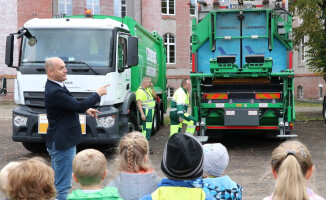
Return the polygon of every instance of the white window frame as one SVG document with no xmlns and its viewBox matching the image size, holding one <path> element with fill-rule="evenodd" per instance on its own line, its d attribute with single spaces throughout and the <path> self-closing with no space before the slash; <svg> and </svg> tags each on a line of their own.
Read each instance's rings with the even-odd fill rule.
<svg viewBox="0 0 326 200">
<path fill-rule="evenodd" d="M 300 99 L 304 98 L 303 97 L 303 88 L 301 85 L 297 87 L 297 97 Z"/>
<path fill-rule="evenodd" d="M 306 61 L 305 58 L 306 55 L 305 50 L 306 52 L 305 47 L 305 43 L 304 45 L 305 41 L 305 38 L 304 35 L 301 39 L 300 44 L 299 57 L 300 55 L 300 62 L 304 62 Z"/>
<path fill-rule="evenodd" d="M 176 38 L 174 34 L 168 33 L 167 33 L 163 35 L 164 42 L 164 46 L 166 47 L 167 62 L 165 63 L 170 64 L 175 64 L 176 62 L 176 41 L 175 43 Z M 174 62 L 170 62 L 170 47 L 173 46 L 174 46 Z M 170 42 L 171 36 L 173 36 L 174 40 L 174 42 Z M 166 39 L 166 43 L 165 41 Z"/>
<path fill-rule="evenodd" d="M 59 15 L 64 14 L 68 15 L 66 16 L 70 16 L 74 13 L 73 12 L 72 0 L 58 0 L 58 13 Z M 62 14 L 60 11 L 60 5 L 63 4 L 64 8 L 64 12 Z M 71 9 L 70 14 L 68 11 L 67 5 L 69 5 L 70 3 L 71 7 L 70 5 Z"/>
<path fill-rule="evenodd" d="M 190 16 L 195 16 L 196 10 L 196 0 L 189 0 L 190 4 Z M 192 15 L 191 12 L 192 8 L 194 13 Z M 193 8 L 191 7 L 192 3 L 194 7 Z"/>
<path fill-rule="evenodd" d="M 161 14 L 164 15 L 175 15 L 176 9 L 175 8 L 176 4 L 175 6 L 175 0 L 161 0 Z M 172 14 L 169 12 L 170 8 L 169 2 L 172 1 L 173 1 L 173 7 L 174 5 L 173 9 L 174 13 Z M 162 4 L 163 1 L 166 1 L 166 6 L 167 4 L 166 9 L 166 13 L 163 13 Z"/>
<path fill-rule="evenodd" d="M 100 0 L 86 0 L 86 5 L 87 9 L 93 10 L 92 11 L 92 15 L 100 15 Z M 98 8 L 98 13 L 95 13 L 95 6 L 98 6 L 99 10 Z"/>
<path fill-rule="evenodd" d="M 127 16 L 127 0 L 114 0 L 114 16 L 121 17 L 124 17 Z M 125 7 L 125 15 L 123 16 L 122 13 L 122 9 L 123 11 L 122 7 Z"/>
</svg>

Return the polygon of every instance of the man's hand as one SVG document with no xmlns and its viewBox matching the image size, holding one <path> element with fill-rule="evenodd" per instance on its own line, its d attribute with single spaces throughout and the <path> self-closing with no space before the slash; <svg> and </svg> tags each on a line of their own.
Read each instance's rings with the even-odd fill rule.
<svg viewBox="0 0 326 200">
<path fill-rule="evenodd" d="M 101 96 L 108 94 L 107 93 L 107 87 L 111 84 L 107 84 L 97 89 L 96 92 Z"/>
<path fill-rule="evenodd" d="M 87 111 L 86 109 L 86 114 L 87 114 L 96 119 L 97 119 L 97 113 L 100 114 L 101 114 L 101 112 L 95 109 L 91 108 L 90 107 Z"/>
<path fill-rule="evenodd" d="M 143 114 L 141 114 L 141 119 L 144 121 L 146 121 L 146 116 Z"/>
<path fill-rule="evenodd" d="M 183 120 L 180 116 L 179 118 L 179 122 L 182 123 L 183 121 Z"/>
</svg>

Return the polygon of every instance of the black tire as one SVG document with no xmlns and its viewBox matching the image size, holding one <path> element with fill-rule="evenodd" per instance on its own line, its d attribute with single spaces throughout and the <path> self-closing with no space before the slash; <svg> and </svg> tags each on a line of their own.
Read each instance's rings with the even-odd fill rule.
<svg viewBox="0 0 326 200">
<path fill-rule="evenodd" d="M 160 126 L 163 126 L 164 124 L 164 116 L 163 105 L 161 102 L 159 107 L 160 117 Z"/>
<path fill-rule="evenodd" d="M 138 131 L 137 119 L 135 113 L 131 110 L 129 111 L 128 120 L 128 132 Z"/>
<path fill-rule="evenodd" d="M 45 143 L 38 143 L 26 142 L 22 142 L 22 143 L 25 148 L 26 149 L 31 152 L 36 153 L 45 153 L 47 152 L 46 148 Z"/>
<path fill-rule="evenodd" d="M 158 109 L 156 108 L 158 108 L 156 105 L 155 109 L 153 119 L 152 129 L 151 136 L 154 136 L 158 130 L 159 128 L 159 122 Z"/>
<path fill-rule="evenodd" d="M 326 109 L 324 105 L 323 107 L 323 115 L 324 121 L 326 124 Z"/>
</svg>

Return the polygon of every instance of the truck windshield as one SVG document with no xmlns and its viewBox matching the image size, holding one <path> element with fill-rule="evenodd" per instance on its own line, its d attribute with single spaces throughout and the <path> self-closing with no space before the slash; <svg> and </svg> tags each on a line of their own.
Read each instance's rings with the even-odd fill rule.
<svg viewBox="0 0 326 200">
<path fill-rule="evenodd" d="M 25 38 L 22 45 L 22 67 L 23 65 L 29 63 L 44 63 L 47 58 L 54 57 L 60 57 L 64 61 L 74 63 L 83 62 L 92 67 L 110 67 L 112 63 L 113 44 L 112 37 L 112 30 L 97 30 L 75 29 L 55 29 L 57 30 L 49 29 L 29 29 L 32 35 L 36 37 L 37 41 L 36 45 L 32 47 L 28 45 L 28 39 Z"/>
</svg>

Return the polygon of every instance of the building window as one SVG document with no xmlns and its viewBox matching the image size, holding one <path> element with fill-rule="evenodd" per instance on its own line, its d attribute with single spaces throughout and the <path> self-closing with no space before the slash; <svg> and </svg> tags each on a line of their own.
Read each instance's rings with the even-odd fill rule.
<svg viewBox="0 0 326 200">
<path fill-rule="evenodd" d="M 99 0 L 87 0 L 86 3 L 86 8 L 90 10 L 91 10 L 93 15 L 100 15 L 100 5 Z"/>
<path fill-rule="evenodd" d="M 161 0 L 161 10 L 162 14 L 173 15 L 175 14 L 175 0 Z"/>
<path fill-rule="evenodd" d="M 127 14 L 127 9 L 126 0 L 114 0 L 114 16 L 121 17 L 125 17 Z"/>
<path fill-rule="evenodd" d="M 175 62 L 175 36 L 172 34 L 167 33 L 169 34 L 163 34 L 164 44 L 166 49 L 167 55 L 167 64 L 174 64 Z"/>
<path fill-rule="evenodd" d="M 319 84 L 319 99 L 322 100 L 323 96 L 323 85 L 321 84 Z"/>
<path fill-rule="evenodd" d="M 195 15 L 195 0 L 190 0 L 190 15 Z"/>
<path fill-rule="evenodd" d="M 301 39 L 300 46 L 300 53 L 299 51 L 300 55 L 300 60 L 301 62 L 305 62 L 305 42 L 304 35 Z"/>
<path fill-rule="evenodd" d="M 167 90 L 167 97 L 168 99 L 172 99 L 172 98 L 174 94 L 175 89 L 171 87 L 168 87 Z"/>
<path fill-rule="evenodd" d="M 190 64 L 192 64 L 192 35 L 190 38 Z"/>
<path fill-rule="evenodd" d="M 121 0 L 121 17 L 125 17 L 126 15 L 126 1 L 125 0 Z"/>
<path fill-rule="evenodd" d="M 298 86 L 297 89 L 297 98 L 303 98 L 303 87 L 302 86 Z"/>
<path fill-rule="evenodd" d="M 72 14 L 72 0 L 59 0 L 58 3 L 58 13 L 59 15 L 64 14 L 68 15 L 66 16 L 71 16 Z"/>
</svg>

